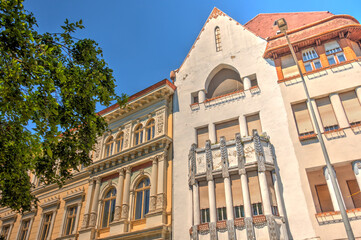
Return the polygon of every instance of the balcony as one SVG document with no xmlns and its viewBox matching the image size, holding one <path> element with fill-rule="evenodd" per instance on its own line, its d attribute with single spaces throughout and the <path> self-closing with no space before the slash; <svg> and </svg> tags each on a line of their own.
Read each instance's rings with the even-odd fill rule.
<svg viewBox="0 0 361 240">
<path fill-rule="evenodd" d="M 195 176 L 201 176 L 205 174 L 207 170 L 207 164 L 209 163 L 213 165 L 208 167 L 214 172 L 222 171 L 223 159 L 228 158 L 228 168 L 229 170 L 238 168 L 242 159 L 246 168 L 256 166 L 260 164 L 273 168 L 274 164 L 274 158 L 272 146 L 266 133 L 264 133 L 260 136 L 257 135 L 253 136 L 249 136 L 241 138 L 239 134 L 236 134 L 236 139 L 227 141 L 223 144 L 219 143 L 211 145 L 209 141 L 205 148 L 199 148 L 195 149 L 195 145 L 193 145 L 190 153 L 191 155 L 191 160 L 194 157 L 193 169 Z"/>
</svg>

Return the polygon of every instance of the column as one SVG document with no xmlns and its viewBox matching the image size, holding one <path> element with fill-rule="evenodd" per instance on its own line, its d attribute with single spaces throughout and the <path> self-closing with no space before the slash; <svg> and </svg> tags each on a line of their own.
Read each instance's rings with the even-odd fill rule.
<svg viewBox="0 0 361 240">
<path fill-rule="evenodd" d="M 209 139 L 211 142 L 213 144 L 217 142 L 216 135 L 215 124 L 211 123 L 210 123 L 208 127 L 209 131 Z"/>
<path fill-rule="evenodd" d="M 165 187 L 166 171 L 167 159 L 166 150 L 164 153 L 158 156 L 158 176 L 157 195 L 157 199 L 156 208 L 159 209 L 163 209 L 165 206 Z"/>
<path fill-rule="evenodd" d="M 319 127 L 321 132 L 324 132 L 324 130 L 322 122 L 317 106 L 316 101 L 313 99 L 311 99 L 311 103 L 314 110 L 317 121 L 319 123 Z M 314 131 L 316 134 L 316 123 L 314 122 L 312 117 L 311 116 L 311 111 L 308 105 L 307 103 L 307 105 L 310 116 L 311 121 L 313 125 Z"/>
<path fill-rule="evenodd" d="M 258 173 L 260 188 L 262 199 L 263 206 L 264 210 L 264 215 L 272 215 L 272 209 L 271 207 L 270 196 L 267 181 L 266 175 L 265 171 L 259 171 Z"/>
<path fill-rule="evenodd" d="M 240 176 L 242 188 L 242 192 L 244 207 L 245 214 L 245 218 L 252 217 L 251 202 L 250 203 L 249 189 L 248 184 L 247 173 L 245 172 L 240 175 Z"/>
<path fill-rule="evenodd" d="M 98 205 L 99 193 L 100 189 L 101 179 L 100 177 L 97 177 L 96 180 L 95 193 L 94 191 L 93 200 L 91 214 L 90 216 L 89 227 L 94 227 L 96 224 L 97 211 Z"/>
<path fill-rule="evenodd" d="M 247 126 L 246 117 L 242 115 L 242 116 L 239 117 L 240 131 L 241 136 L 248 136 Z"/>
<path fill-rule="evenodd" d="M 116 199 L 115 210 L 115 215 L 114 220 L 116 221 L 120 220 L 121 216 L 121 203 L 122 193 L 124 182 L 124 169 L 118 169 L 119 176 L 118 179 Z"/>
<path fill-rule="evenodd" d="M 128 219 L 129 211 L 129 204 L 130 186 L 131 168 L 132 167 L 127 167 L 126 169 L 126 173 L 124 186 L 123 199 L 122 209 L 121 214 L 121 218 L 124 219 Z"/>
<path fill-rule="evenodd" d="M 208 180 L 208 192 L 209 198 L 210 216 L 210 222 L 217 222 L 216 205 L 215 193 L 215 189 L 214 180 L 212 179 L 210 180 Z"/>
<path fill-rule="evenodd" d="M 352 165 L 355 175 L 360 191 L 361 189 L 361 162 L 359 159 L 358 161 L 354 161 L 352 164 Z"/>
<path fill-rule="evenodd" d="M 154 211 L 156 208 L 157 189 L 157 184 L 158 166 L 158 161 L 156 157 L 155 156 L 152 160 L 152 168 L 151 179 L 150 196 L 150 211 Z"/>
<path fill-rule="evenodd" d="M 358 98 L 358 99 L 361 103 L 361 87 L 357 87 L 356 90 L 356 94 Z"/>
<path fill-rule="evenodd" d="M 272 175 L 274 186 L 276 197 L 277 204 L 278 208 L 279 215 L 281 216 L 285 216 L 284 213 L 282 201 L 280 191 L 278 179 L 276 174 L 275 171 L 272 171 Z"/>
<path fill-rule="evenodd" d="M 244 90 L 249 90 L 251 87 L 251 82 L 249 78 L 248 77 L 244 77 L 243 80 Z"/>
<path fill-rule="evenodd" d="M 198 181 L 196 180 L 194 185 L 192 186 L 193 194 L 193 218 L 194 220 L 193 225 L 199 225 L 200 223 L 200 207 L 199 194 L 199 190 Z"/>
<path fill-rule="evenodd" d="M 324 170 L 324 176 L 325 176 L 328 188 L 331 198 L 332 204 L 335 212 L 336 211 L 340 211 L 337 201 L 336 195 L 332 184 L 328 169 L 326 168 L 328 167 L 324 167 L 323 172 Z M 340 191 L 341 195 L 342 196 L 342 194 L 339 187 L 337 179 L 337 177 L 336 180 L 338 191 Z M 336 174 L 333 168 L 333 173 L 335 177 L 336 177 Z M 342 199 L 343 205 L 344 203 L 343 197 Z"/>
<path fill-rule="evenodd" d="M 82 229 L 86 228 L 88 226 L 90 211 L 90 205 L 92 197 L 93 191 L 93 187 L 94 181 L 93 179 L 89 179 L 89 184 L 88 191 L 86 199 L 85 211 L 82 225 Z"/>
<path fill-rule="evenodd" d="M 232 220 L 234 219 L 233 208 L 232 192 L 231 187 L 230 177 L 225 177 L 224 180 L 225 196 L 226 206 L 227 216 L 227 220 Z"/>
<path fill-rule="evenodd" d="M 199 103 L 201 103 L 205 101 L 206 99 L 205 90 L 200 90 L 198 93 L 198 99 Z"/>
<path fill-rule="evenodd" d="M 330 95 L 330 100 L 335 113 L 336 118 L 339 124 L 340 129 L 341 128 L 345 128 L 349 127 L 348 119 L 347 118 L 345 113 L 339 96 L 338 93 L 333 93 L 331 94 Z"/>
</svg>

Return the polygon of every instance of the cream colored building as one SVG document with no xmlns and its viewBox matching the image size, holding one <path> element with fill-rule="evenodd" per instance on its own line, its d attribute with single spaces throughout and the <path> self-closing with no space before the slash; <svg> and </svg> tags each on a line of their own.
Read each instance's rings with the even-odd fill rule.
<svg viewBox="0 0 361 240">
<path fill-rule="evenodd" d="M 26 213 L 22 216 L 5 209 L 1 209 L 1 234 L 11 240 L 46 240 L 55 239 L 59 240 L 122 239 L 169 239 L 172 221 L 171 217 L 172 197 L 171 193 L 172 163 L 172 123 L 172 106 L 172 97 L 175 87 L 169 80 L 163 80 L 130 97 L 126 107 L 119 108 L 117 104 L 99 112 L 109 124 L 110 131 L 98 138 L 98 143 L 93 154 L 93 164 L 78 173 L 74 173 L 74 178 L 68 181 L 64 187 L 59 189 L 57 185 L 43 186 L 37 186 L 33 191 L 40 201 L 38 210 Z"/>
</svg>

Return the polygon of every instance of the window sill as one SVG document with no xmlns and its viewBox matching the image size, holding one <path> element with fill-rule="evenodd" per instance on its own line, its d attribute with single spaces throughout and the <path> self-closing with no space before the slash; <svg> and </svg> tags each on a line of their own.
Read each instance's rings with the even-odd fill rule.
<svg viewBox="0 0 361 240">
<path fill-rule="evenodd" d="M 266 216 L 264 215 L 256 215 L 258 216 L 253 216 L 253 222 L 255 225 L 259 225 L 264 223 L 268 220 L 266 220 Z"/>
<path fill-rule="evenodd" d="M 226 220 L 220 220 L 222 221 L 217 221 L 216 226 L 217 229 L 227 229 L 227 224 Z"/>
<path fill-rule="evenodd" d="M 131 225 L 134 226 L 136 226 L 141 225 L 146 223 L 146 219 L 144 218 L 145 219 L 140 219 L 131 221 Z"/>
<path fill-rule="evenodd" d="M 343 128 L 337 128 L 339 129 L 327 130 L 329 131 L 324 131 L 323 134 L 330 134 L 340 132 L 344 130 Z"/>
<path fill-rule="evenodd" d="M 304 141 L 312 139 L 317 138 L 317 134 L 316 133 L 312 133 L 312 134 L 305 135 L 303 136 L 299 136 L 299 140 L 302 141 Z"/>
<path fill-rule="evenodd" d="M 342 222 L 342 217 L 340 212 L 338 211 L 332 211 L 328 212 L 323 212 L 315 214 L 315 216 L 320 226 L 321 225 L 330 224 L 335 223 Z M 346 210 L 348 217 L 351 221 L 354 220 L 359 220 L 361 217 L 361 208 L 356 208 L 354 209 L 350 209 Z"/>
</svg>

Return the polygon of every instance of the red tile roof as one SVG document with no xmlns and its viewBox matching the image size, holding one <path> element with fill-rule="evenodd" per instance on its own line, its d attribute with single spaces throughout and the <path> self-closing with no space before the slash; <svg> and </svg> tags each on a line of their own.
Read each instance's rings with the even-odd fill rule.
<svg viewBox="0 0 361 240">
<path fill-rule="evenodd" d="M 265 38 L 270 37 L 276 35 L 278 28 L 273 26 L 275 20 L 277 20 L 284 17 L 288 25 L 289 30 L 295 29 L 303 26 L 326 18 L 335 15 L 327 11 L 321 11 L 319 12 L 306 12 L 284 13 L 279 13 L 259 14 L 251 20 L 244 25 L 244 27 L 251 31 L 262 38 L 267 39 Z"/>
</svg>

